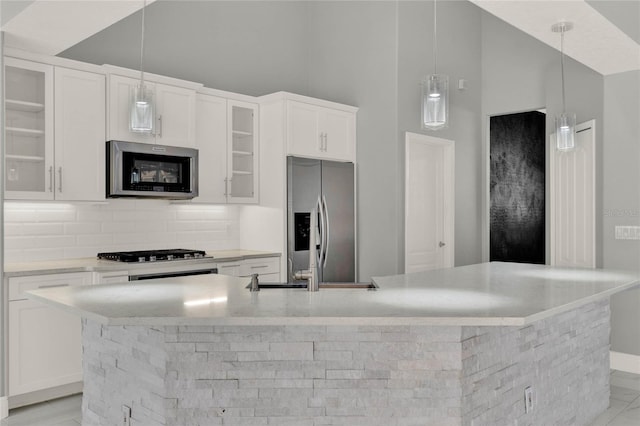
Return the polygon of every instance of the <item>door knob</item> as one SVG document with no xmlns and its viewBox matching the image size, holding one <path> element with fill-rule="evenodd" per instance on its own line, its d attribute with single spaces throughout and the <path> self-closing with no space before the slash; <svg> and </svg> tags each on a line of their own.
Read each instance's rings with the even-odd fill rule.
<svg viewBox="0 0 640 426">
<path fill-rule="evenodd" d="M 446 244 L 444 242 L 440 241 L 439 243 L 439 247 L 444 247 Z"/>
</svg>

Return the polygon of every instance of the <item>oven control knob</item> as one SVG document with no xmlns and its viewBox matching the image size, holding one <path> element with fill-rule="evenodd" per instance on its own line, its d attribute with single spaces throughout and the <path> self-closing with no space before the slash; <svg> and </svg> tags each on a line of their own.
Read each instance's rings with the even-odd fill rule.
<svg viewBox="0 0 640 426">
<path fill-rule="evenodd" d="M 191 254 L 187 253 L 185 253 L 184 256 L 185 259 L 191 258 L 192 256 Z"/>
<path fill-rule="evenodd" d="M 150 257 L 149 255 L 149 261 L 151 261 L 152 262 L 157 260 L 156 256 L 155 255 L 151 255 Z"/>
<path fill-rule="evenodd" d="M 194 256 L 196 258 L 203 258 L 203 255 L 200 253 L 195 253 Z"/>
<path fill-rule="evenodd" d="M 174 259 L 174 255 L 167 255 L 167 260 L 169 260 L 169 261 Z"/>
<path fill-rule="evenodd" d="M 146 260 L 144 256 L 140 257 L 138 257 L 138 262 L 145 262 Z"/>
</svg>

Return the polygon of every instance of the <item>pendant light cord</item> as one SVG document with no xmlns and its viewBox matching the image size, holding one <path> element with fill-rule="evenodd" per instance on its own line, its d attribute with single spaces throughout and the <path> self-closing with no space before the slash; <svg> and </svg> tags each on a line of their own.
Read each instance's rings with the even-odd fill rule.
<svg viewBox="0 0 640 426">
<path fill-rule="evenodd" d="M 433 51 L 434 71 L 434 75 L 437 74 L 437 0 L 434 0 L 434 6 L 433 11 L 434 15 L 433 26 Z"/>
<path fill-rule="evenodd" d="M 564 28 L 561 32 L 561 71 L 562 93 L 562 107 L 563 115 L 566 111 L 565 100 L 565 88 L 564 67 L 564 35 L 565 31 Z"/>
<path fill-rule="evenodd" d="M 144 83 L 143 60 L 144 46 L 145 23 L 145 18 L 146 0 L 144 0 L 142 11 L 141 33 L 140 56 L 140 71 L 141 87 Z"/>
</svg>

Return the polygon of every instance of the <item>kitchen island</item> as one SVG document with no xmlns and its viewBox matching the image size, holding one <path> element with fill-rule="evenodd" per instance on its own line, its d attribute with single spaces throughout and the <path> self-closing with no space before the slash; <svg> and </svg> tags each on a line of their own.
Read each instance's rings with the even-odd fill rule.
<svg viewBox="0 0 640 426">
<path fill-rule="evenodd" d="M 212 275 L 153 280 L 145 283 L 37 290 L 29 296 L 83 316 L 84 380 L 83 425 L 120 425 L 123 404 L 131 408 L 132 425 L 414 425 L 587 424 L 609 406 L 609 295 L 640 285 L 639 276 L 620 272 L 555 268 L 539 265 L 487 263 L 462 267 L 374 279 L 378 289 L 323 289 L 316 293 L 298 289 L 272 289 L 249 293 L 246 279 Z M 531 390 L 531 405 L 525 410 L 525 387 Z"/>
</svg>

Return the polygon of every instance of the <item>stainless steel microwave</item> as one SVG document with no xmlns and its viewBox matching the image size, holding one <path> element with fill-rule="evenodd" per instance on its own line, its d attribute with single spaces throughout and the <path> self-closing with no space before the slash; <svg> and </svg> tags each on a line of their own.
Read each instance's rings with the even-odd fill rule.
<svg viewBox="0 0 640 426">
<path fill-rule="evenodd" d="M 125 197 L 179 199 L 189 199 L 198 196 L 198 150 L 189 148 L 167 146 L 119 141 L 112 141 L 106 142 L 106 197 L 111 198 Z"/>
</svg>

